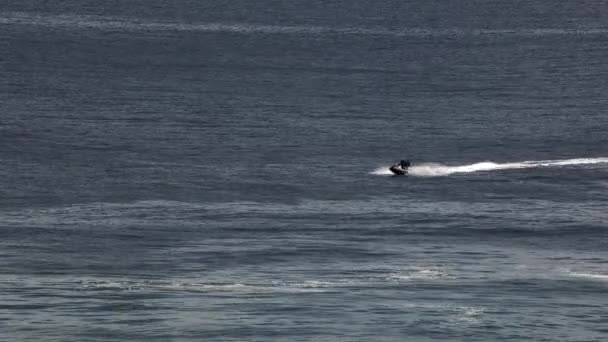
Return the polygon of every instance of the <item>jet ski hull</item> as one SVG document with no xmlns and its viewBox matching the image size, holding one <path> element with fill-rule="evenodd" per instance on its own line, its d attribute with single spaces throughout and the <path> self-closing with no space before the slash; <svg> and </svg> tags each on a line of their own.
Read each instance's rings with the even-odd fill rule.
<svg viewBox="0 0 608 342">
<path fill-rule="evenodd" d="M 400 176 L 407 175 L 407 170 L 405 169 L 403 169 L 397 166 L 392 166 L 388 169 L 395 175 L 399 175 Z"/>
</svg>

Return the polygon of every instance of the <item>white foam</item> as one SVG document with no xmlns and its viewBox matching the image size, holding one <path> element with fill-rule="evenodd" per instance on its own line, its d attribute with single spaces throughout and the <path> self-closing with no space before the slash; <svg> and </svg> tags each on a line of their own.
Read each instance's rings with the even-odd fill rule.
<svg viewBox="0 0 608 342">
<path fill-rule="evenodd" d="M 558 160 L 550 160 L 528 161 L 505 163 L 496 163 L 489 161 L 480 162 L 472 164 L 456 166 L 450 166 L 438 163 L 425 163 L 413 166 L 409 168 L 409 175 L 425 177 L 444 176 L 461 173 L 468 173 L 515 169 L 522 169 L 544 167 L 550 167 L 576 165 L 582 165 L 608 163 L 608 158 L 602 157 L 600 158 L 582 158 Z M 390 175 L 392 174 L 387 167 L 383 167 L 370 172 L 374 175 Z"/>
<path fill-rule="evenodd" d="M 370 174 L 376 175 L 389 176 L 394 174 L 389 170 L 389 166 L 383 166 L 385 167 L 380 167 L 371 172 Z"/>
<path fill-rule="evenodd" d="M 573 277 L 590 279 L 591 280 L 608 281 L 608 274 L 589 273 L 581 272 L 568 272 L 568 275 Z"/>
</svg>

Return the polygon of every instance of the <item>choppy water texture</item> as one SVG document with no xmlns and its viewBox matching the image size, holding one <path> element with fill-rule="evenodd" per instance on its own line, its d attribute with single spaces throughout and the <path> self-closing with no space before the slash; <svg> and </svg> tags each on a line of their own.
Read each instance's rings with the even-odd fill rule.
<svg viewBox="0 0 608 342">
<path fill-rule="evenodd" d="M 608 24 L 601 1 L 280 1 L 27 1 L 0 3 L 0 257 L 0 341 L 608 341 Z M 409 177 L 389 177 L 388 166 L 401 158 L 413 162 Z"/>
</svg>

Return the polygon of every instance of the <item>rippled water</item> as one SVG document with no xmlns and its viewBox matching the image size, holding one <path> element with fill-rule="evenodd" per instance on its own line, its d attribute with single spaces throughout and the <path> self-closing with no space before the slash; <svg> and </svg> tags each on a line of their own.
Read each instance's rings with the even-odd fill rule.
<svg viewBox="0 0 608 342">
<path fill-rule="evenodd" d="M 603 341 L 608 339 L 608 182 L 607 51 L 608 31 L 599 2 L 506 2 L 502 1 L 426 2 L 301 1 L 115 2 L 76 1 L 46 2 L 28 1 L 0 5 L 0 72 L 4 81 L 0 94 L 0 341 L 197 341 L 201 340 L 262 341 Z M 387 166 L 399 159 L 412 160 L 409 177 L 391 177 Z"/>
</svg>

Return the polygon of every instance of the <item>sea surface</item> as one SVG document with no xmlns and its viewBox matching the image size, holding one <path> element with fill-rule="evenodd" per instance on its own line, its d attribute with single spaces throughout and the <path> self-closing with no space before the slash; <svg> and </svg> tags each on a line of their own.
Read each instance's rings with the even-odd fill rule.
<svg viewBox="0 0 608 342">
<path fill-rule="evenodd" d="M 0 3 L 0 341 L 521 341 L 608 342 L 608 17 L 604 1 L 452 1 L 188 0 L 58 1 L 10 0 Z M 413 166 L 408 177 L 391 177 L 387 167 L 401 159 L 410 159 Z"/>
</svg>

